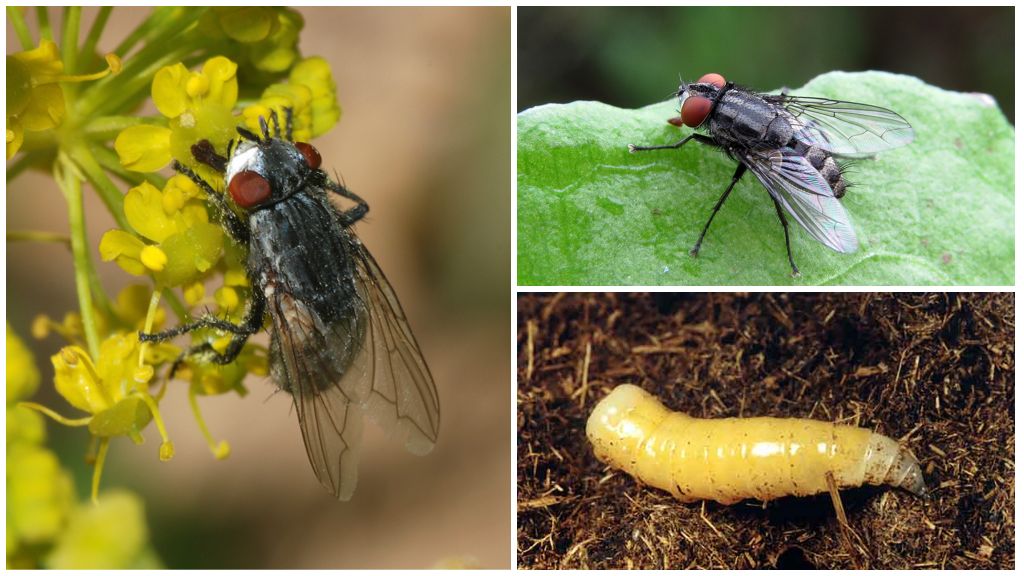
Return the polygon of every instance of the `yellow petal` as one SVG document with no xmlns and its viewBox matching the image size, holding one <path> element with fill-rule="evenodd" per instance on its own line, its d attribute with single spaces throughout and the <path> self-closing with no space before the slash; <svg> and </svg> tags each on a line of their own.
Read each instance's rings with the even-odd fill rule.
<svg viewBox="0 0 1024 576">
<path fill-rule="evenodd" d="M 54 368 L 54 382 L 56 390 L 73 406 L 81 410 L 94 414 L 110 407 L 110 399 L 105 396 L 104 390 L 89 356 L 84 350 L 76 346 L 69 346 L 62 349 L 50 358 Z"/>
<path fill-rule="evenodd" d="M 63 92 L 59 84 L 43 84 L 35 87 L 32 91 L 32 96 L 23 112 L 19 115 L 19 119 L 27 131 L 39 131 L 51 129 L 60 124 L 65 114 L 65 105 Z"/>
<path fill-rule="evenodd" d="M 101 258 L 105 261 L 114 261 L 126 271 L 134 275 L 142 275 L 146 273 L 146 269 L 139 259 L 144 243 L 135 236 L 118 228 L 105 233 L 101 239 L 99 247 Z"/>
<path fill-rule="evenodd" d="M 234 40 L 244 43 L 255 43 L 265 39 L 277 29 L 277 15 L 274 8 L 262 7 L 244 7 L 230 8 L 224 7 L 217 10 L 221 27 L 225 34 Z"/>
<path fill-rule="evenodd" d="M 215 103 L 229 109 L 236 104 L 238 93 L 238 84 L 236 74 L 238 65 L 221 55 L 208 60 L 203 67 L 202 74 L 208 78 L 210 83 L 206 101 L 204 103 Z"/>
<path fill-rule="evenodd" d="M 237 292 L 234 288 L 227 286 L 223 286 L 215 291 L 214 298 L 215 300 L 222 310 L 230 312 L 236 309 L 241 301 Z"/>
<path fill-rule="evenodd" d="M 148 125 L 140 125 L 125 129 L 120 133 L 115 141 L 115 147 L 122 165 L 129 170 L 140 172 L 151 172 L 159 170 L 166 166 L 171 160 L 170 144 L 171 130 L 164 127 Z"/>
<path fill-rule="evenodd" d="M 160 69 L 155 76 L 151 88 L 153 101 L 160 113 L 169 118 L 175 118 L 183 113 L 187 109 L 189 101 L 186 88 L 190 73 L 182 63 L 178 63 Z"/>
<path fill-rule="evenodd" d="M 124 206 L 124 212 L 129 222 L 138 233 L 152 241 L 159 243 L 178 231 L 176 223 L 164 210 L 164 195 L 150 183 L 145 182 L 140 185 L 130 189 L 125 197 Z"/>
<path fill-rule="evenodd" d="M 43 40 L 37 48 L 30 50 L 16 53 L 10 56 L 23 64 L 29 69 L 31 74 L 38 84 L 40 80 L 52 80 L 63 72 L 63 64 L 60 58 L 58 46 L 53 42 L 48 40 Z"/>
</svg>

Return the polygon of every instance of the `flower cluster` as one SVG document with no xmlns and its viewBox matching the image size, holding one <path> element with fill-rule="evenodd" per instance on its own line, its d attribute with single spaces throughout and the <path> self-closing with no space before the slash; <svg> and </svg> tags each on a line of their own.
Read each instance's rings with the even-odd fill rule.
<svg viewBox="0 0 1024 576">
<path fill-rule="evenodd" d="M 7 433 L 6 442 L 7 464 L 7 564 L 9 568 L 157 568 L 161 565 L 149 545 L 142 502 L 137 495 L 123 491 L 108 493 L 99 504 L 76 502 L 72 476 L 61 467 L 56 455 L 45 447 L 46 429 L 41 415 L 19 403 L 34 393 L 39 383 L 39 373 L 30 351 L 8 325 L 7 330 Z M 79 390 L 74 394 L 86 404 L 97 399 L 86 400 Z"/>
</svg>

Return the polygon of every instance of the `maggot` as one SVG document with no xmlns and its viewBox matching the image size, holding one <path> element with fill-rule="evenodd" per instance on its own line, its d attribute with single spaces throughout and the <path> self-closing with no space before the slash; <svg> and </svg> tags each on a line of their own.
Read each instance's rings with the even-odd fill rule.
<svg viewBox="0 0 1024 576">
<path fill-rule="evenodd" d="M 596 405 L 587 422 L 587 434 L 596 455 L 600 460 L 633 476 L 645 484 L 667 491 L 681 501 L 712 500 L 728 505 L 750 497 L 764 501 L 786 496 L 804 496 L 829 491 L 826 474 L 831 474 L 840 489 L 866 484 L 898 486 L 918 495 L 925 495 L 925 485 L 918 461 L 911 452 L 890 438 L 867 429 L 808 419 L 763 417 L 710 419 L 695 418 L 668 409 L 656 398 L 637 386 L 625 384 L 617 387 Z"/>
</svg>

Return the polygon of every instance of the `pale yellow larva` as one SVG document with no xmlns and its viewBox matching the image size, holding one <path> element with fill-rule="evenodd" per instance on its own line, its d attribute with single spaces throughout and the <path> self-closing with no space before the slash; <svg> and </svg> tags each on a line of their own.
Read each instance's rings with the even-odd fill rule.
<svg viewBox="0 0 1024 576">
<path fill-rule="evenodd" d="M 923 496 L 925 488 L 919 464 L 911 452 L 889 438 L 866 429 L 807 419 L 758 417 L 750 418 L 699 419 L 668 409 L 656 398 L 635 385 L 620 385 L 596 405 L 587 423 L 587 434 L 598 459 L 630 474 L 646 484 L 668 491 L 682 501 L 713 500 L 727 505 L 750 497 L 764 501 L 789 495 L 804 496 L 828 491 L 826 473 L 831 473 L 839 488 L 871 484 L 891 484 Z"/>
</svg>

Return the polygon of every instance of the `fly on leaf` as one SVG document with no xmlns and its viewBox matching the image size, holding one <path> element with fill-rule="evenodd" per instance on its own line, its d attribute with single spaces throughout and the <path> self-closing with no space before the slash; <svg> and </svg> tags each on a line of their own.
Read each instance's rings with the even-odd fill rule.
<svg viewBox="0 0 1024 576">
<path fill-rule="evenodd" d="M 849 216 L 840 200 L 850 185 L 843 175 L 845 165 L 836 160 L 866 158 L 880 152 L 909 144 L 915 138 L 912 126 L 896 112 L 872 105 L 819 98 L 760 94 L 735 85 L 718 74 L 707 74 L 692 84 L 681 83 L 677 94 L 681 105 L 680 115 L 669 120 L 673 125 L 704 129 L 708 135 L 695 132 L 673 144 L 648 146 L 629 145 L 630 152 L 678 148 L 691 140 L 722 150 L 738 163 L 731 182 L 719 199 L 690 253 L 696 257 L 714 217 L 740 178 L 749 170 L 768 191 L 784 231 L 789 262 L 794 276 L 800 275 L 791 251 L 787 214 L 821 243 L 841 253 L 852 253 L 858 249 L 858 241 Z"/>
</svg>

